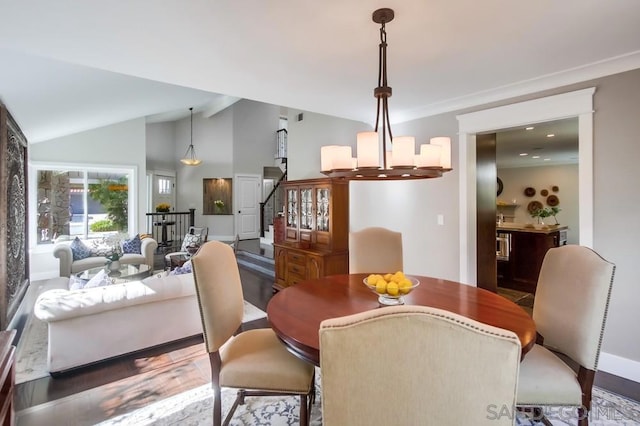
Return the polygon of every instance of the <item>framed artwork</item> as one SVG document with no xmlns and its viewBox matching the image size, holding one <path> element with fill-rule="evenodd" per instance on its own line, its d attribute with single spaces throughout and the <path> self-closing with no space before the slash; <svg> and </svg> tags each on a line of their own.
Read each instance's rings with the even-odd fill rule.
<svg viewBox="0 0 640 426">
<path fill-rule="evenodd" d="M 4 330 L 15 314 L 29 284 L 29 269 L 27 251 L 27 209 L 27 140 L 5 107 L 0 104 L 0 329 Z"/>
<path fill-rule="evenodd" d="M 203 215 L 232 215 L 232 178 L 205 178 L 203 181 Z"/>
</svg>

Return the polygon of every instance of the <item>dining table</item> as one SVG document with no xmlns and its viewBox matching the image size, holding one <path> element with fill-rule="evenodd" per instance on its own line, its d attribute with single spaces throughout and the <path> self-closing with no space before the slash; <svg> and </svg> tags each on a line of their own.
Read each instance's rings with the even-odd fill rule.
<svg viewBox="0 0 640 426">
<path fill-rule="evenodd" d="M 319 331 L 321 322 L 327 319 L 345 316 L 382 307 L 378 300 L 378 295 L 362 282 L 370 274 L 340 274 L 302 281 L 281 290 L 272 297 L 267 307 L 268 320 L 273 330 L 289 351 L 303 359 L 319 367 Z M 491 291 L 453 281 L 424 276 L 408 275 L 420 282 L 409 294 L 403 296 L 405 305 L 420 305 L 446 310 L 480 322 L 489 325 L 512 331 L 517 335 L 521 343 L 523 357 L 534 346 L 536 338 L 536 330 L 534 321 L 524 309 L 510 300 Z"/>
</svg>

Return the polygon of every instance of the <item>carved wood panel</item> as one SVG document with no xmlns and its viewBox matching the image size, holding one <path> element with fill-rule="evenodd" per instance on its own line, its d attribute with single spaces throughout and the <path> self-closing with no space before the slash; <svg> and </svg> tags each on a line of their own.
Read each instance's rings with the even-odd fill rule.
<svg viewBox="0 0 640 426">
<path fill-rule="evenodd" d="M 28 210 L 27 199 L 27 140 L 7 110 L 4 105 L 0 105 L 0 258 L 0 329 L 5 329 L 16 311 L 29 283 L 29 270 L 27 250 L 27 214 Z"/>
</svg>

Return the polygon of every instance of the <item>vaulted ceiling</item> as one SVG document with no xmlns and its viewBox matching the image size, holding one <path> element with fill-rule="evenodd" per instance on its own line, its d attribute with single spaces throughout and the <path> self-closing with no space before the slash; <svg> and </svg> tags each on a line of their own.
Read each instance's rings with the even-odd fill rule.
<svg viewBox="0 0 640 426">
<path fill-rule="evenodd" d="M 389 84 L 393 89 L 390 108 L 392 122 L 404 121 L 568 84 L 640 67 L 640 3 L 636 0 L 547 0 L 526 2 L 507 0 L 390 0 L 383 3 L 371 0 L 287 1 L 283 0 L 205 1 L 151 0 L 98 2 L 71 0 L 21 2 L 0 0 L 3 22 L 0 28 L 0 101 L 6 103 L 30 141 L 35 142 L 133 118 L 173 119 L 187 113 L 190 106 L 211 114 L 237 97 L 367 122 L 374 120 L 379 26 L 371 21 L 371 13 L 380 6 L 395 9 L 395 18 L 387 27 Z"/>
</svg>

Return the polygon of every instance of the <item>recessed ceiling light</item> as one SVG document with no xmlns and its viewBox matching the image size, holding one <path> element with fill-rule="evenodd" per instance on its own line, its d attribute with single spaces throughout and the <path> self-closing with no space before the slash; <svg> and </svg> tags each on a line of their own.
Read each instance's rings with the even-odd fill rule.
<svg viewBox="0 0 640 426">
<path fill-rule="evenodd" d="M 547 138 L 551 138 L 555 136 L 555 134 L 547 134 L 546 136 Z"/>
<path fill-rule="evenodd" d="M 537 155 L 536 155 L 531 157 L 534 159 L 538 159 L 541 157 Z"/>
<path fill-rule="evenodd" d="M 544 158 L 543 162 L 544 161 L 549 161 L 552 159 L 548 158 Z"/>
<path fill-rule="evenodd" d="M 522 156 L 526 156 L 529 154 L 527 153 L 521 153 L 518 155 Z"/>
<path fill-rule="evenodd" d="M 531 126 L 530 127 L 526 127 L 525 130 L 532 130 L 535 128 Z"/>
</svg>

